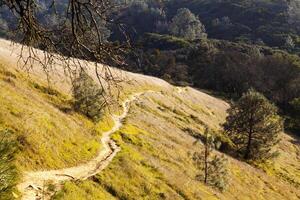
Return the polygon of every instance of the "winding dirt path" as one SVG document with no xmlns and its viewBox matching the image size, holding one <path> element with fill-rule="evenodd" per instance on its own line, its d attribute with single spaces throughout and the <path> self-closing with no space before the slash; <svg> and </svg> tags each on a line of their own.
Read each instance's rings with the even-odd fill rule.
<svg viewBox="0 0 300 200">
<path fill-rule="evenodd" d="M 128 98 L 122 103 L 123 109 L 123 113 L 120 115 L 113 115 L 114 127 L 110 130 L 104 133 L 101 139 L 102 149 L 95 158 L 86 163 L 73 167 L 56 170 L 42 171 L 29 172 L 25 172 L 23 176 L 22 182 L 17 186 L 22 195 L 22 200 L 35 200 L 42 199 L 43 193 L 43 188 L 46 182 L 51 181 L 51 184 L 60 185 L 63 181 L 70 180 L 75 180 L 79 179 L 83 180 L 88 178 L 98 173 L 106 167 L 112 160 L 116 154 L 120 151 L 120 147 L 118 147 L 114 141 L 110 139 L 110 135 L 120 129 L 122 125 L 122 121 L 127 115 L 130 107 L 130 103 L 135 100 L 144 93 L 136 93 Z"/>
</svg>

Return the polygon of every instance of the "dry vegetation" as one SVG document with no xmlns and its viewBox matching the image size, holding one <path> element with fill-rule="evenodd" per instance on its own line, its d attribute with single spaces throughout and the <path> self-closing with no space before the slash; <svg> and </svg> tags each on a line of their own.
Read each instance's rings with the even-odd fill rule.
<svg viewBox="0 0 300 200">
<path fill-rule="evenodd" d="M 287 140 L 287 136 L 283 134 L 284 139 L 280 147 L 280 156 L 275 160 L 275 164 L 270 163 L 263 167 L 270 169 L 275 166 L 276 173 L 271 174 L 229 157 L 230 180 L 228 189 L 222 193 L 195 180 L 196 170 L 191 158 L 193 152 L 203 148 L 202 144 L 195 143 L 195 138 L 185 131 L 186 127 L 202 134 L 204 125 L 217 129 L 225 116 L 225 110 L 228 106 L 225 102 L 211 97 L 189 88 L 179 94 L 175 91 L 147 94 L 131 108 L 131 112 L 126 121 L 126 125 L 118 132 L 114 134 L 113 138 L 120 145 L 122 149 L 110 165 L 102 173 L 82 182 L 77 183 L 71 182 L 66 183 L 64 189 L 53 198 L 71 200 L 74 194 L 81 194 L 86 199 L 95 199 L 99 195 L 103 195 L 107 198 L 120 199 L 300 199 L 299 187 L 278 175 L 284 168 L 294 179 L 299 181 L 299 176 L 296 172 L 299 168 L 299 159 L 296 155 L 299 151 L 299 147 Z M 292 157 L 287 162 L 281 157 L 285 155 L 282 148 L 283 143 L 290 148 Z"/>
<path fill-rule="evenodd" d="M 159 79 L 135 74 L 122 72 L 122 76 L 134 81 L 122 84 L 124 92 L 119 100 L 124 99 L 127 95 L 137 92 L 149 90 L 156 91 L 147 93 L 139 98 L 132 106 L 122 128 L 112 136 L 121 149 L 110 165 L 101 173 L 84 181 L 66 182 L 61 190 L 52 199 L 74 200 L 97 199 L 253 199 L 299 199 L 300 169 L 299 157 L 300 153 L 298 138 L 282 134 L 283 141 L 278 145 L 279 155 L 274 161 L 260 166 L 261 170 L 227 156 L 229 160 L 230 180 L 228 189 L 222 193 L 195 180 L 196 168 L 193 164 L 192 157 L 193 152 L 201 150 L 204 145 L 196 143 L 195 134 L 201 134 L 206 126 L 216 131 L 219 140 L 226 141 L 224 136 L 218 132 L 220 125 L 225 119 L 228 103 L 191 88 L 178 89 Z M 8 43 L 3 40 L 0 57 L 1 61 L 0 74 L 0 128 L 8 127 L 14 130 L 19 141 L 21 150 L 16 160 L 22 170 L 35 169 L 58 168 L 74 165 L 92 158 L 100 147 L 98 141 L 103 131 L 108 130 L 112 125 L 108 114 L 96 125 L 86 118 L 70 110 L 70 104 L 71 98 L 68 92 L 70 87 L 66 82 L 56 77 L 52 89 L 48 87 L 47 83 L 43 82 L 43 75 L 38 71 L 33 71 L 31 76 L 16 69 L 15 55 L 9 56 Z M 113 107 L 110 111 L 114 112 L 118 110 Z M 34 75 L 39 75 L 39 79 Z"/>
<path fill-rule="evenodd" d="M 8 67 L 8 65 L 0 65 L 0 90 L 1 94 L 0 99 L 0 127 L 12 129 L 16 134 L 17 139 L 20 145 L 20 152 L 17 159 L 20 167 L 26 169 L 47 169 L 58 168 L 73 165 L 79 162 L 91 159 L 100 148 L 98 140 L 101 136 L 101 131 L 100 129 L 103 124 L 95 125 L 83 116 L 71 111 L 70 97 L 53 88 L 49 88 L 47 84 L 37 81 L 32 78 L 28 78 L 25 74 Z"/>
<path fill-rule="evenodd" d="M 19 49 L 17 45 L 11 46 L 10 41 L 1 40 L 0 55 L 0 116 L 0 129 L 8 128 L 14 130 L 17 139 L 20 144 L 20 152 L 17 157 L 18 166 L 23 170 L 31 170 L 52 169 L 73 166 L 81 162 L 87 161 L 94 157 L 101 147 L 99 145 L 99 140 L 101 137 L 101 133 L 108 130 L 113 126 L 110 114 L 119 111 L 118 106 L 111 106 L 105 113 L 99 123 L 95 124 L 84 116 L 77 113 L 72 110 L 72 102 L 70 81 L 63 76 L 64 71 L 60 65 L 54 66 L 57 73 L 51 73 L 49 78 L 38 64 L 34 64 L 34 68 L 27 72 L 20 69 L 20 65 L 17 58 Z M 157 86 L 143 84 L 143 81 L 135 82 L 137 75 L 129 73 L 128 75 L 115 70 L 119 78 L 129 80 L 124 84 L 129 85 L 124 92 L 117 100 L 121 101 L 130 94 L 140 91 L 144 91 L 150 89 L 157 90 Z M 96 75 L 92 74 L 92 77 L 97 80 Z M 46 80 L 51 80 L 50 85 Z M 137 78 L 143 80 L 143 76 Z"/>
</svg>

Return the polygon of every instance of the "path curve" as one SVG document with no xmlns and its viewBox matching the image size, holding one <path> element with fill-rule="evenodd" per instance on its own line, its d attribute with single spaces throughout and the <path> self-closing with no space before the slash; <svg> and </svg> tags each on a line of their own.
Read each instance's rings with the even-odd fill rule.
<svg viewBox="0 0 300 200">
<path fill-rule="evenodd" d="M 22 200 L 37 200 L 42 198 L 43 191 L 43 187 L 47 181 L 51 181 L 51 184 L 58 185 L 64 181 L 71 180 L 84 180 L 98 173 L 106 167 L 112 160 L 116 154 L 120 151 L 120 147 L 118 147 L 114 141 L 110 139 L 110 135 L 120 129 L 122 125 L 122 121 L 127 115 L 130 107 L 130 103 L 135 100 L 146 92 L 142 93 L 137 93 L 131 96 L 122 103 L 123 111 L 122 115 L 113 115 L 114 125 L 112 129 L 106 132 L 104 132 L 101 139 L 102 149 L 95 158 L 83 164 L 74 167 L 55 170 L 44 171 L 26 172 L 23 174 L 23 178 L 21 183 L 17 186 L 22 195 Z"/>
</svg>

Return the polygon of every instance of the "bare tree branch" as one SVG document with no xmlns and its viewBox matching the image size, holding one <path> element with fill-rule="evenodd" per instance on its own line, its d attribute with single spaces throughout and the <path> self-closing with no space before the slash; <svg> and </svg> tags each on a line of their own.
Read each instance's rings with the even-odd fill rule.
<svg viewBox="0 0 300 200">
<path fill-rule="evenodd" d="M 0 6 L 7 6 L 16 18 L 19 23 L 15 31 L 16 41 L 22 44 L 21 52 L 19 57 L 19 61 L 27 71 L 37 63 L 42 66 L 45 73 L 48 74 L 55 69 L 52 67 L 58 62 L 64 66 L 64 71 L 68 76 L 72 76 L 76 70 L 81 70 L 85 68 L 85 63 L 72 58 L 77 58 L 95 62 L 95 70 L 99 83 L 103 90 L 108 90 L 112 88 L 119 88 L 120 79 L 111 71 L 108 65 L 115 65 L 122 66 L 126 65 L 124 57 L 130 46 L 129 40 L 125 33 L 123 25 L 114 19 L 114 15 L 121 6 L 116 4 L 113 0 L 65 0 L 61 1 L 51 0 L 0 0 Z M 127 40 L 121 44 L 106 41 L 110 31 L 106 27 L 112 25 L 117 26 L 122 32 Z M 46 13 L 55 18 L 55 22 L 51 23 L 45 23 L 47 17 L 42 15 Z M 42 57 L 36 49 L 41 49 L 43 53 Z M 98 63 L 103 64 L 100 68 Z"/>
</svg>

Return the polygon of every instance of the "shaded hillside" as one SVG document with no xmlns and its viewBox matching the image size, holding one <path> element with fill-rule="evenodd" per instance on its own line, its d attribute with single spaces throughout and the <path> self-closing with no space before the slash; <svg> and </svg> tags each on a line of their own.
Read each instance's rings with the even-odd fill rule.
<svg viewBox="0 0 300 200">
<path fill-rule="evenodd" d="M 224 1 L 208 1 L 204 0 L 184 1 L 175 1 L 168 2 L 168 12 L 173 13 L 175 12 L 177 8 L 184 7 L 188 8 L 200 17 L 205 24 L 209 35 L 213 38 L 241 41 L 255 42 L 262 41 L 268 45 L 273 46 L 284 46 L 286 37 L 293 35 L 298 39 L 299 29 L 294 25 L 299 23 L 299 18 L 291 13 L 299 11 L 299 5 L 297 5 L 296 1 L 290 1 L 278 0 L 274 1 L 254 0 L 234 1 L 236 0 Z"/>
<path fill-rule="evenodd" d="M 182 85 L 188 85 L 199 88 L 211 90 L 228 98 L 236 99 L 240 97 L 242 93 L 246 91 L 250 88 L 254 88 L 265 95 L 269 99 L 278 105 L 281 109 L 282 114 L 288 117 L 286 128 L 297 132 L 297 122 L 299 117 L 295 113 L 296 108 L 294 104 L 298 102 L 297 99 L 300 94 L 300 61 L 299 56 L 287 53 L 288 52 L 260 45 L 252 45 L 221 40 L 205 39 L 190 41 L 173 36 L 148 33 L 139 42 L 141 49 L 134 52 L 130 57 L 130 70 L 159 77 L 173 84 Z M 137 59 L 139 62 L 132 62 Z"/>
<path fill-rule="evenodd" d="M 171 20 L 179 8 L 188 8 L 194 14 L 199 17 L 200 21 L 205 25 L 209 38 L 222 39 L 233 41 L 238 41 L 253 44 L 264 44 L 269 46 L 292 50 L 297 52 L 299 49 L 300 41 L 299 37 L 300 31 L 299 27 L 300 21 L 299 11 L 300 10 L 299 0 L 277 0 L 273 1 L 263 0 L 172 0 L 165 1 L 145 0 L 129 0 L 131 1 L 116 0 L 115 3 L 119 4 L 122 8 L 115 18 L 126 26 L 129 34 L 134 40 L 142 37 L 143 34 L 148 32 L 164 34 L 168 33 Z M 7 30 L 13 30 L 16 26 L 17 21 L 7 8 L 3 7 L 0 11 L 0 35 L 11 37 L 15 36 Z M 38 1 L 41 8 L 49 8 L 42 11 L 38 11 L 36 14 L 41 22 L 50 26 L 55 26 L 60 22 L 53 14 L 51 10 L 51 0 Z M 124 37 L 115 26 L 102 26 L 104 32 L 111 36 L 110 40 L 115 41 L 122 41 Z M 67 7 L 67 0 L 60 2 L 56 2 L 57 11 L 60 13 Z"/>
</svg>

